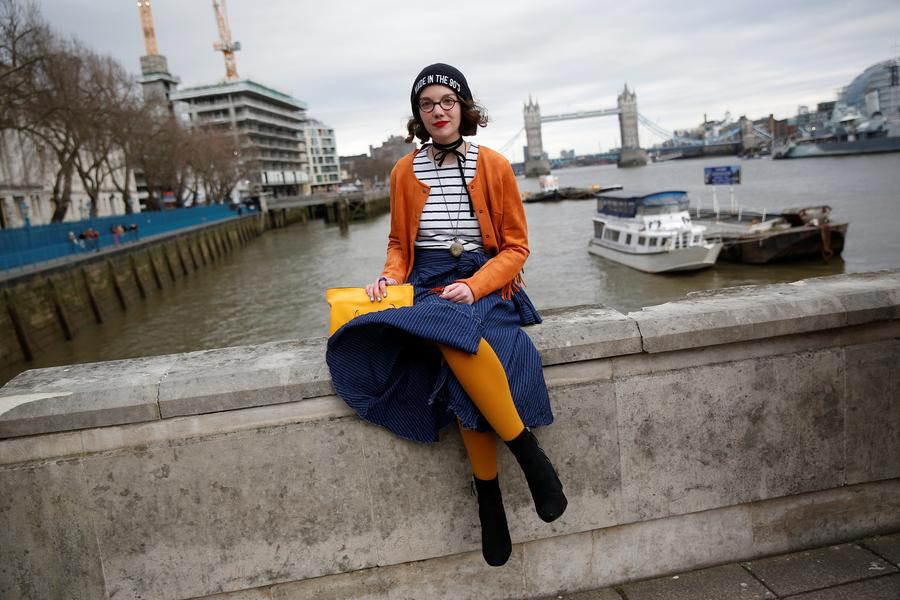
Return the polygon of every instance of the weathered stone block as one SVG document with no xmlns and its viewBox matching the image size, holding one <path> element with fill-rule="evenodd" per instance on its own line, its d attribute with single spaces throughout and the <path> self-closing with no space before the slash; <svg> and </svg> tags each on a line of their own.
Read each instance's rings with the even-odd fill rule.
<svg viewBox="0 0 900 600">
<path fill-rule="evenodd" d="M 843 473 L 841 350 L 828 350 L 815 353 L 801 353 L 637 376 L 616 381 L 622 473 L 622 488 L 625 522 L 713 508 L 840 485 Z M 814 372 L 817 377 L 794 376 Z"/>
<path fill-rule="evenodd" d="M 512 554 L 507 564 L 502 568 L 489 567 L 484 561 L 480 551 L 439 558 L 429 561 L 421 561 L 400 565 L 392 582 L 389 600 L 419 600 L 423 598 L 437 598 L 450 596 L 456 600 L 482 600 L 487 597 L 503 600 L 516 600 L 528 597 L 523 578 L 523 558 L 521 548 L 515 545 Z"/>
<path fill-rule="evenodd" d="M 523 576 L 528 592 L 527 598 L 552 594 L 557 595 L 600 586 L 602 580 L 597 579 L 593 573 L 595 544 L 594 532 L 589 531 L 537 540 L 522 545 L 523 557 Z"/>
<path fill-rule="evenodd" d="M 5 599 L 70 598 L 77 600 L 95 600 L 107 598 L 100 553 L 92 522 L 92 515 L 83 480 L 82 464 L 77 459 L 28 468 L 14 468 L 0 469 L 0 597 Z"/>
<path fill-rule="evenodd" d="M 844 349 L 846 368 L 845 402 L 846 408 L 845 434 L 847 450 L 847 464 L 846 477 L 847 483 L 852 483 L 900 477 L 900 372 L 900 340 L 894 339 L 870 344 L 849 346 Z"/>
<path fill-rule="evenodd" d="M 591 383 L 550 387 L 550 394 L 556 420 L 552 426 L 535 430 L 535 434 L 557 470 L 569 503 L 567 510 L 557 521 L 547 524 L 536 515 L 532 498 L 522 471 L 504 444 L 500 443 L 498 450 L 501 460 L 501 479 L 511 533 L 514 541 L 534 540 L 549 536 L 586 531 L 619 523 L 621 502 L 618 449 L 619 443 L 616 425 L 614 386 L 609 380 Z"/>
<path fill-rule="evenodd" d="M 499 600 L 518 600 L 527 597 L 522 572 L 522 553 L 520 547 L 515 547 L 509 561 L 502 569 L 489 567 L 483 561 L 480 552 L 471 552 L 382 568 L 372 568 L 345 575 L 337 575 L 271 586 L 271 600 L 303 600 L 311 598 L 319 600 L 419 600 L 426 598 L 451 598 L 463 600 L 483 600 L 487 598 Z"/>
<path fill-rule="evenodd" d="M 752 521 L 752 536 L 758 555 L 774 554 L 794 549 L 814 547 L 848 540 L 887 531 L 900 531 L 900 478 L 887 481 L 844 487 L 832 490 L 774 499 L 750 505 L 748 510 Z"/>
<path fill-rule="evenodd" d="M 379 541 L 379 564 L 391 564 L 480 549 L 480 532 L 478 528 L 477 501 L 470 493 L 471 471 L 459 435 L 455 432 L 446 432 L 438 444 L 423 444 L 400 439 L 386 430 L 367 424 L 361 424 L 366 475 L 364 483 L 372 495 L 372 512 Z"/>
<path fill-rule="evenodd" d="M 270 590 L 270 600 L 299 600 L 304 599 L 327 600 L 343 600 L 347 599 L 372 600 L 389 600 L 395 569 L 383 569 L 375 567 L 344 574 L 332 575 L 296 582 L 273 585 Z M 221 600 L 233 600 L 229 597 Z"/>
<path fill-rule="evenodd" d="M 31 370 L 22 373 L 0 389 L 0 438 L 154 420 L 159 418 L 157 399 L 159 381 L 175 360 L 173 356 L 159 356 Z"/>
<path fill-rule="evenodd" d="M 900 317 L 900 270 L 816 278 L 788 284 L 737 287 L 689 294 L 687 299 L 646 308 L 626 315 L 638 323 L 643 339 L 643 349 L 647 352 L 661 352 L 821 330 L 896 318 Z"/>
<path fill-rule="evenodd" d="M 578 306 L 566 308 L 550 309 L 542 312 L 543 323 L 525 329 L 532 339 L 540 353 L 543 366 L 581 361 L 641 352 L 641 336 L 636 324 L 617 311 L 601 306 Z"/>
<path fill-rule="evenodd" d="M 379 540 L 374 528 L 370 496 L 364 483 L 367 477 L 358 423 L 345 419 L 242 432 L 217 438 L 188 440 L 168 447 L 92 456 L 83 460 L 110 597 L 178 599 L 248 588 L 368 567 L 377 563 Z"/>
<path fill-rule="evenodd" d="M 159 387 L 159 405 L 162 417 L 207 413 L 295 401 L 311 397 L 333 394 L 328 370 L 324 361 L 325 341 L 322 337 L 308 340 L 295 340 L 187 353 L 179 355 Z"/>
<path fill-rule="evenodd" d="M 644 579 L 670 573 L 716 565 L 744 556 L 753 545 L 750 517 L 746 506 L 732 506 L 714 510 L 682 515 L 677 518 L 652 520 L 594 531 L 591 573 L 597 587 Z"/>
</svg>

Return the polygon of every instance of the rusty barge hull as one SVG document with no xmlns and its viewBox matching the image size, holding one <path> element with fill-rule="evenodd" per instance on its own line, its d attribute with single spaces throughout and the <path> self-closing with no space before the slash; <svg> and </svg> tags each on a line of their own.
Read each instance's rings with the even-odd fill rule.
<svg viewBox="0 0 900 600">
<path fill-rule="evenodd" d="M 826 259 L 841 255 L 849 223 L 831 223 L 825 226 L 801 226 L 774 232 L 767 232 L 755 235 L 730 235 L 724 232 L 718 235 L 724 244 L 719 259 L 731 262 L 738 262 L 750 264 L 763 264 L 817 258 Z"/>
</svg>

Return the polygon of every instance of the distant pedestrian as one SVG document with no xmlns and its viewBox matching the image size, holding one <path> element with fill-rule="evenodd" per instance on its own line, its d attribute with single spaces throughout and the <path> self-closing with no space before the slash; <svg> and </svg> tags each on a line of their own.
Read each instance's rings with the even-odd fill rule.
<svg viewBox="0 0 900 600">
<path fill-rule="evenodd" d="M 79 252 L 84 246 L 83 241 L 78 238 L 73 231 L 68 231 L 68 241 L 70 245 L 70 250 L 75 253 Z"/>
<path fill-rule="evenodd" d="M 99 231 L 93 229 L 89 227 L 84 233 L 87 244 L 89 250 L 91 250 L 95 252 L 99 251 Z"/>
<path fill-rule="evenodd" d="M 139 241 L 138 226 L 136 223 L 131 223 L 129 226 L 129 234 L 132 241 Z"/>
<path fill-rule="evenodd" d="M 110 226 L 110 231 L 112 234 L 115 247 L 120 245 L 120 231 L 119 226 L 114 224 Z"/>
</svg>

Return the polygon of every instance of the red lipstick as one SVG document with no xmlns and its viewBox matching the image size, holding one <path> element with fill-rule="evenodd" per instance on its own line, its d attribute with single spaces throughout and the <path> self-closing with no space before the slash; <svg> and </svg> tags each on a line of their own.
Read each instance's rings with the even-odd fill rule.
<svg viewBox="0 0 900 600">
<path fill-rule="evenodd" d="M 447 125 L 450 122 L 448 121 L 439 121 L 434 123 L 434 126 L 440 128 Z"/>
</svg>

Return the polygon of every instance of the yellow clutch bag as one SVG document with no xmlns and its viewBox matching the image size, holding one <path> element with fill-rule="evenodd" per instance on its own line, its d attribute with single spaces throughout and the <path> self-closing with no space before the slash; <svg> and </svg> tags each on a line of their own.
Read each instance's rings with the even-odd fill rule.
<svg viewBox="0 0 900 600">
<path fill-rule="evenodd" d="M 388 296 L 380 301 L 371 301 L 366 293 L 365 288 L 327 288 L 326 293 L 326 300 L 330 307 L 330 321 L 329 336 L 331 335 L 347 322 L 360 315 L 386 309 L 413 306 L 414 293 L 413 286 L 409 284 L 388 286 Z"/>
</svg>

